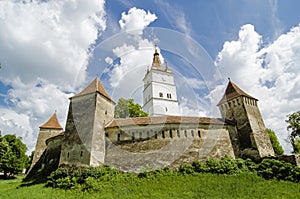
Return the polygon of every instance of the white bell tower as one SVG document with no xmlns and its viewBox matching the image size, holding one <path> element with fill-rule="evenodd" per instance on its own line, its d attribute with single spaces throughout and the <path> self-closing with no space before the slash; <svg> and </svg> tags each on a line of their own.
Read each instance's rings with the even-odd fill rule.
<svg viewBox="0 0 300 199">
<path fill-rule="evenodd" d="M 174 73 L 169 69 L 167 63 L 165 69 L 161 64 L 161 63 L 157 49 L 155 51 L 151 68 L 147 70 L 147 72 L 143 80 L 144 81 L 143 100 L 143 110 L 151 116 L 162 115 L 179 115 L 179 109 L 177 97 L 176 88 L 174 81 Z"/>
</svg>

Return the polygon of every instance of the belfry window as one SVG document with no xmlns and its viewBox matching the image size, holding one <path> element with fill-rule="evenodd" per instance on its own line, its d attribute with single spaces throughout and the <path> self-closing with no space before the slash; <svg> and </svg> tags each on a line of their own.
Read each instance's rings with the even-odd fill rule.
<svg viewBox="0 0 300 199">
<path fill-rule="evenodd" d="M 163 98 L 161 97 L 163 97 L 163 93 L 161 91 L 159 94 L 159 97 Z"/>
<path fill-rule="evenodd" d="M 168 99 L 172 99 L 171 93 L 167 93 L 167 97 Z"/>
</svg>

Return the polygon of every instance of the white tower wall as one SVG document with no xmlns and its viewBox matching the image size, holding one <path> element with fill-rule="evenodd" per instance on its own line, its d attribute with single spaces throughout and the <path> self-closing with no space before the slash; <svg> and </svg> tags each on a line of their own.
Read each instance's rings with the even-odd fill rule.
<svg viewBox="0 0 300 199">
<path fill-rule="evenodd" d="M 143 110 L 151 116 L 156 115 L 179 115 L 179 108 L 177 98 L 176 86 L 174 82 L 174 73 L 169 70 L 168 67 L 164 68 L 160 65 L 159 56 L 156 50 L 154 56 L 153 63 L 151 69 L 147 71 L 147 73 L 144 78 L 143 105 Z"/>
</svg>

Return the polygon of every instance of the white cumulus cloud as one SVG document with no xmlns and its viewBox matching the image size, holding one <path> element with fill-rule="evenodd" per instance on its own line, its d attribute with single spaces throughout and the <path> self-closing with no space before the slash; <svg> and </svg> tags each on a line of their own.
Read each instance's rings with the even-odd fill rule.
<svg viewBox="0 0 300 199">
<path fill-rule="evenodd" d="M 300 25 L 293 28 L 288 32 L 279 36 L 278 38 L 268 45 L 264 44 L 262 38 L 255 30 L 253 25 L 248 24 L 241 27 L 238 40 L 225 42 L 222 50 L 220 51 L 216 60 L 216 64 L 219 68 L 224 77 L 228 77 L 246 92 L 259 99 L 259 106 L 265 121 L 266 127 L 273 129 L 277 134 L 288 153 L 290 149 L 285 141 L 288 134 L 286 128 L 287 124 L 285 122 L 287 115 L 300 110 L 300 72 L 299 68 L 300 62 L 300 46 L 299 42 L 300 36 Z M 218 86 L 210 95 L 213 96 L 221 90 L 222 86 Z"/>
<path fill-rule="evenodd" d="M 138 31 L 138 34 L 142 34 L 142 30 L 146 27 L 151 23 L 157 19 L 157 16 L 149 11 L 146 11 L 142 9 L 139 9 L 135 7 L 134 7 L 130 9 L 129 9 L 128 13 L 123 12 L 119 21 L 119 24 L 121 28 L 121 30 L 130 31 Z"/>
<path fill-rule="evenodd" d="M 93 46 L 101 33 L 106 27 L 104 4 L 104 0 L 64 0 L 66 1 L 55 0 L 41 1 L 0 1 L 0 61 L 2 65 L 0 73 L 0 81 L 11 88 L 5 93 L 0 94 L 5 97 L 6 104 L 0 104 L 0 114 L 3 118 L 0 121 L 0 128 L 7 133 L 11 132 L 13 127 L 7 124 L 19 124 L 18 131 L 14 131 L 18 135 L 25 135 L 27 132 L 27 137 L 36 138 L 38 131 L 38 126 L 45 122 L 56 109 L 60 120 L 63 126 L 65 121 L 69 95 L 79 86 L 85 81 L 87 64 L 93 50 Z M 18 123 L 18 115 L 28 119 L 30 126 L 26 123 Z M 27 140 L 27 144 L 31 150 L 34 146 L 35 140 L 31 141 Z M 17 117 L 10 117 L 12 115 Z"/>
</svg>

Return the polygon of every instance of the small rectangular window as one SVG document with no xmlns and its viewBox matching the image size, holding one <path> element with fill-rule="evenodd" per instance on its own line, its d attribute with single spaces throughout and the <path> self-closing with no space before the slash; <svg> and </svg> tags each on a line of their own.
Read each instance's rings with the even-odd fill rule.
<svg viewBox="0 0 300 199">
<path fill-rule="evenodd" d="M 159 97 L 163 97 L 163 93 L 160 92 L 159 95 Z"/>
</svg>

